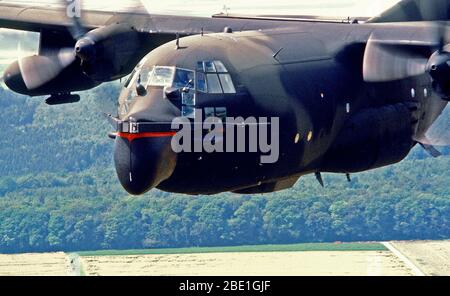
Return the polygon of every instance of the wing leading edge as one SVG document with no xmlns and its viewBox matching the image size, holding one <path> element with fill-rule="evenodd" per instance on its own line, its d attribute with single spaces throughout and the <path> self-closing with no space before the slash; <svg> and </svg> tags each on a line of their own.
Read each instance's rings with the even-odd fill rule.
<svg viewBox="0 0 450 296">
<path fill-rule="evenodd" d="M 186 35 L 197 34 L 203 32 L 207 33 L 222 32 L 225 27 L 230 27 L 235 31 L 259 30 L 292 27 L 298 26 L 299 23 L 312 22 L 324 22 L 345 23 L 347 20 L 333 19 L 311 16 L 261 16 L 229 15 L 217 14 L 210 17 L 200 17 L 165 15 L 149 14 L 144 7 L 138 7 L 130 10 L 117 12 L 109 11 L 82 10 L 82 21 L 87 30 L 93 29 L 117 23 L 127 23 L 133 25 L 138 31 L 154 33 L 161 33 Z M 70 19 L 66 16 L 65 8 L 56 6 L 36 6 L 13 4 L 7 3 L 0 1 L 0 28 L 6 28 L 26 31 L 39 32 L 46 30 L 66 30 L 72 23 Z"/>
</svg>

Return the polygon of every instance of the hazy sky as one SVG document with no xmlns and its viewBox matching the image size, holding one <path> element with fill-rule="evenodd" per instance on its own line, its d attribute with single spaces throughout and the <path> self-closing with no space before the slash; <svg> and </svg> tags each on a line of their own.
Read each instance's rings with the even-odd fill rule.
<svg viewBox="0 0 450 296">
<path fill-rule="evenodd" d="M 138 1 L 134 0 L 109 0 L 105 1 L 91 0 L 82 0 L 83 5 L 88 8 L 118 9 L 131 5 L 135 5 L 141 2 L 153 13 L 179 13 L 201 15 L 209 15 L 223 11 L 224 4 L 229 8 L 230 13 L 242 13 L 257 14 L 261 13 L 280 14 L 307 14 L 333 16 L 372 16 L 378 14 L 400 0 L 165 0 L 161 1 L 149 0 Z M 62 0 L 32 1 L 17 0 L 8 2 L 17 2 L 33 4 L 60 3 Z"/>
</svg>

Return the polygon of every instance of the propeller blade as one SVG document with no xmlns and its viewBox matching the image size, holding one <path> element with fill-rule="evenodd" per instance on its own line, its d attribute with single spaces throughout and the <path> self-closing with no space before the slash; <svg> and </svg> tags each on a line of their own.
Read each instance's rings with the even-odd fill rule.
<svg viewBox="0 0 450 296">
<path fill-rule="evenodd" d="M 68 29 L 72 36 L 74 40 L 78 40 L 79 39 L 87 33 L 87 31 L 83 25 L 81 20 L 81 16 L 76 14 L 78 13 L 77 12 L 81 13 L 81 0 L 77 1 L 69 2 L 65 0 L 60 0 L 60 4 L 66 9 L 66 14 L 68 18 L 72 23 L 72 24 Z M 69 14 L 70 11 L 70 16 Z"/>
<path fill-rule="evenodd" d="M 56 57 L 61 67 L 62 66 L 64 68 L 68 67 L 70 65 L 75 61 L 76 57 L 76 55 L 73 49 L 71 48 L 62 48 L 64 49 L 60 49 Z"/>
<path fill-rule="evenodd" d="M 432 157 L 437 158 L 443 155 L 442 154 L 442 153 L 435 148 L 434 146 L 426 144 L 420 143 L 420 144 L 424 150 L 428 152 Z"/>
<path fill-rule="evenodd" d="M 152 14 L 151 6 L 149 5 L 152 3 L 148 3 L 151 1 L 145 0 L 140 0 L 139 2 L 142 7 L 146 10 L 148 14 Z"/>
<path fill-rule="evenodd" d="M 76 56 L 72 48 L 66 48 L 60 50 L 55 54 L 47 56 L 38 56 L 20 57 L 18 61 L 20 70 L 26 87 L 30 90 L 36 89 L 47 83 L 58 76 L 61 72 L 76 60 Z M 21 48 L 19 43 L 19 52 L 21 52 Z"/>
<path fill-rule="evenodd" d="M 441 100 L 437 96 L 431 104 L 430 102 L 430 107 L 429 111 L 432 115 L 428 117 L 431 118 L 430 122 L 421 122 L 421 125 L 414 139 L 417 142 L 423 145 L 429 146 L 444 147 L 450 146 L 450 107 L 447 106 L 448 102 Z"/>
<path fill-rule="evenodd" d="M 87 32 L 87 31 L 83 26 L 79 18 L 75 17 L 73 18 L 72 19 L 73 25 L 69 29 L 70 32 L 74 40 L 77 40 L 84 36 Z"/>
<path fill-rule="evenodd" d="M 447 42 L 447 25 L 443 22 L 435 22 L 432 26 L 427 28 L 430 32 L 430 37 L 427 41 L 387 39 L 382 36 L 376 36 L 375 33 L 371 35 L 366 46 L 366 52 L 364 58 L 363 68 L 364 80 L 367 82 L 384 82 L 400 80 L 416 76 L 422 75 L 428 72 L 427 65 L 431 56 L 435 53 L 441 54 L 445 52 Z"/>
<path fill-rule="evenodd" d="M 389 41 L 375 40 L 371 38 L 366 47 L 366 51 L 363 64 L 363 77 L 366 82 L 385 82 L 405 79 L 411 77 L 425 74 L 429 56 L 424 55 L 433 43 L 416 44 L 411 42 L 403 43 L 399 42 L 395 43 Z"/>
<path fill-rule="evenodd" d="M 438 52 L 441 53 L 445 51 L 446 41 L 446 24 L 443 22 L 438 22 L 436 23 L 437 29 L 437 34 L 439 42 L 438 48 Z"/>
</svg>

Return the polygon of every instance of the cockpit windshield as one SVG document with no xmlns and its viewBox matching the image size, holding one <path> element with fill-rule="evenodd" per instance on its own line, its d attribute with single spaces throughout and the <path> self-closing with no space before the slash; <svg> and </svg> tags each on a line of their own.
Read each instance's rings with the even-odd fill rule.
<svg viewBox="0 0 450 296">
<path fill-rule="evenodd" d="M 230 74 L 224 64 L 220 61 L 199 61 L 196 71 L 187 69 L 179 68 L 175 66 L 151 66 L 144 63 L 139 64 L 130 76 L 124 86 L 128 89 L 133 89 L 136 83 L 143 84 L 144 88 L 153 87 L 161 87 L 188 88 L 195 91 L 212 94 L 234 94 L 236 91 Z"/>
<path fill-rule="evenodd" d="M 166 87 L 185 88 L 183 87 L 195 88 L 195 72 L 190 70 L 172 67 L 162 66 L 155 66 L 152 71 L 150 77 L 148 81 L 148 86 L 162 87 Z"/>
<path fill-rule="evenodd" d="M 161 86 L 165 87 L 167 86 L 171 86 L 174 78 L 175 68 L 171 67 L 155 66 L 153 69 L 152 73 L 151 73 L 148 85 L 151 86 Z"/>
<path fill-rule="evenodd" d="M 144 59 L 135 69 L 128 79 L 125 84 L 125 89 L 121 96 L 119 104 L 119 113 L 125 115 L 128 111 L 129 105 L 136 99 L 142 96 L 138 94 L 138 90 L 144 87 L 147 91 L 151 88 L 167 88 L 171 87 L 182 90 L 181 92 L 182 115 L 188 117 L 193 117 L 194 111 L 196 104 L 198 94 L 211 95 L 236 94 L 236 90 L 230 73 L 222 61 L 212 60 L 199 61 L 195 70 L 186 69 L 174 66 L 155 66 L 149 63 Z"/>
</svg>

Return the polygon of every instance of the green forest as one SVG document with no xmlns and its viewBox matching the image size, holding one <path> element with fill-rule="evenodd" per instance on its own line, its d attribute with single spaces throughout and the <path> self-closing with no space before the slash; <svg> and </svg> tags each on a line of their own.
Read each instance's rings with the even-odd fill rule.
<svg viewBox="0 0 450 296">
<path fill-rule="evenodd" d="M 293 189 L 266 195 L 246 195 L 224 194 L 213 196 L 189 196 L 170 194 L 155 190 L 141 197 L 130 197 L 119 185 L 112 163 L 112 141 L 106 135 L 112 130 L 101 113 L 114 113 L 120 87 L 119 83 L 112 83 L 82 94 L 82 101 L 76 104 L 50 107 L 43 103 L 43 98 L 29 98 L 17 95 L 0 87 L 0 106 L 2 113 L 0 120 L 0 253 L 56 251 L 87 251 L 91 250 L 231 246 L 266 244 L 284 244 L 312 242 L 403 240 L 414 239 L 450 239 L 450 150 L 443 151 L 446 155 L 437 159 L 432 158 L 418 146 L 403 163 L 354 176 L 349 184 L 344 175 L 324 175 L 326 187 L 322 189 L 313 176 L 302 177 Z M 0 41 L 16 49 L 14 34 L 0 34 Z M 24 48 L 31 48 L 36 42 L 36 35 L 23 38 Z M 448 107 L 446 117 L 450 118 L 450 112 Z"/>
</svg>

